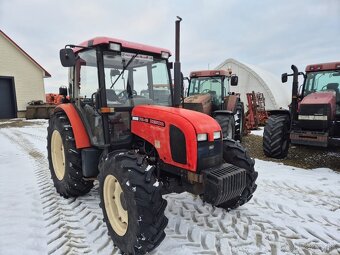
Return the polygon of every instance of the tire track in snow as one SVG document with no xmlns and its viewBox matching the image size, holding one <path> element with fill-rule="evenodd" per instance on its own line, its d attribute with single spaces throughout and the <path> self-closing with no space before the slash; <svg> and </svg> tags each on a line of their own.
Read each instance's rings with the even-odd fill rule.
<svg viewBox="0 0 340 255">
<path fill-rule="evenodd" d="M 187 248 L 194 253 L 201 254 L 256 254 L 260 253 L 269 254 L 339 254 L 338 238 L 329 232 L 330 225 L 319 215 L 304 214 L 300 212 L 295 212 L 287 206 L 262 199 L 255 198 L 247 205 L 238 209 L 228 212 L 219 208 L 214 208 L 189 194 L 172 194 L 166 195 L 168 202 L 166 214 L 169 219 L 169 225 L 166 230 L 168 239 L 176 239 L 176 244 Z M 309 222 L 316 229 L 322 229 L 321 233 L 310 229 L 307 227 L 295 228 L 294 225 L 298 222 L 300 226 L 304 226 L 304 221 Z M 270 219 L 278 215 L 282 215 L 285 225 L 275 223 Z M 254 212 L 261 212 L 265 215 L 269 215 L 269 218 L 264 218 Z M 335 225 L 330 228 L 335 232 L 340 229 Z"/>
<path fill-rule="evenodd" d="M 114 254 L 118 253 L 118 249 L 114 248 L 111 240 L 107 234 L 106 226 L 102 219 L 102 212 L 99 206 L 99 195 L 96 187 L 87 195 L 78 199 L 72 198 L 66 199 L 60 196 L 56 192 L 51 178 L 47 160 L 44 153 L 38 151 L 30 141 L 31 138 L 36 139 L 32 134 L 23 134 L 19 131 L 15 130 L 6 130 L 5 135 L 20 146 L 25 152 L 35 159 L 36 167 L 35 175 L 37 179 L 37 183 L 40 190 L 40 197 L 42 202 L 48 236 L 48 246 L 49 254 Z"/>
</svg>

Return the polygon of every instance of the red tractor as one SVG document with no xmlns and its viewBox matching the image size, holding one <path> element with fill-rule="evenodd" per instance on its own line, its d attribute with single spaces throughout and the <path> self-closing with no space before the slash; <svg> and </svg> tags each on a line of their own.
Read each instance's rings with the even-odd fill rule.
<svg viewBox="0 0 340 255">
<path fill-rule="evenodd" d="M 238 82 L 238 78 L 236 75 L 232 75 L 231 71 L 221 70 L 203 70 L 201 71 L 194 71 L 190 73 L 189 85 L 186 97 L 183 103 L 184 108 L 202 112 L 211 116 L 220 124 L 222 131 L 224 137 L 241 141 L 242 140 L 244 120 L 244 105 L 241 101 L 239 95 L 230 92 L 229 85 L 236 86 Z"/>
<path fill-rule="evenodd" d="M 172 65 L 168 60 L 171 54 L 169 50 L 107 37 L 99 37 L 88 40 L 78 45 L 68 45 L 59 52 L 62 65 L 69 68 L 69 101 L 58 105 L 49 121 L 48 132 L 48 156 L 50 169 L 55 188 L 59 194 L 66 198 L 84 195 L 90 191 L 96 178 L 99 182 L 100 203 L 109 234 L 115 244 L 126 254 L 144 254 L 152 250 L 160 244 L 165 236 L 164 230 L 168 222 L 164 213 L 167 203 L 161 196 L 166 193 L 187 191 L 201 196 L 203 200 L 213 205 L 227 209 L 235 208 L 250 200 L 256 188 L 257 173 L 254 169 L 254 162 L 239 143 L 228 139 L 223 140 L 219 124 L 210 116 L 197 112 L 179 108 L 181 93 L 181 77 L 179 57 L 179 20 L 176 20 L 176 61 L 174 65 L 175 86 L 171 85 L 170 69 Z M 66 98 L 67 91 L 60 90 Z"/>
<path fill-rule="evenodd" d="M 270 111 L 270 116 L 264 129 L 263 146 L 264 152 L 266 156 L 276 158 L 282 158 L 286 157 L 288 153 L 289 143 L 302 145 L 326 147 L 330 145 L 340 146 L 340 94 L 339 90 L 340 78 L 340 62 L 333 63 L 313 64 L 306 67 L 306 73 L 299 72 L 296 66 L 292 65 L 293 74 L 282 73 L 282 82 L 287 82 L 287 76 L 293 76 L 292 97 L 292 102 L 289 110 L 280 110 Z M 299 91 L 298 78 L 299 74 L 304 77 L 304 81 Z"/>
</svg>

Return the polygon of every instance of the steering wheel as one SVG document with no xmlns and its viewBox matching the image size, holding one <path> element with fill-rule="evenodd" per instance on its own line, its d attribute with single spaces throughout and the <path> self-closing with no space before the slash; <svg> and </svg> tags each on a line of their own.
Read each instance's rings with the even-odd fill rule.
<svg viewBox="0 0 340 255">
<path fill-rule="evenodd" d="M 128 98 L 128 94 L 127 90 L 125 90 L 121 91 L 118 95 L 117 93 L 117 96 L 120 102 L 121 101 L 126 101 Z"/>
<path fill-rule="evenodd" d="M 327 85 L 324 85 L 321 89 L 321 91 L 323 91 L 327 90 Z"/>
<path fill-rule="evenodd" d="M 124 90 L 117 95 L 117 96 L 119 100 L 123 100 L 126 101 L 128 99 L 129 95 L 127 91 L 128 90 Z M 133 96 L 137 96 L 137 92 L 134 90 L 133 89 L 132 94 Z"/>
<path fill-rule="evenodd" d="M 205 89 L 200 93 L 208 93 L 212 91 L 209 89 Z"/>
</svg>

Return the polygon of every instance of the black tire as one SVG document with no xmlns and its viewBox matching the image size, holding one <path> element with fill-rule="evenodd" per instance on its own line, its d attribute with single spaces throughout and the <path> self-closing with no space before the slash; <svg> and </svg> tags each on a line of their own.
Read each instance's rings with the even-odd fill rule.
<svg viewBox="0 0 340 255">
<path fill-rule="evenodd" d="M 236 107 L 235 110 L 234 116 L 235 120 L 235 140 L 242 142 L 243 133 L 244 117 L 244 106 L 242 102 L 238 102 Z"/>
<path fill-rule="evenodd" d="M 223 139 L 227 138 L 231 139 L 234 139 L 235 133 L 235 121 L 233 116 L 232 115 L 224 114 L 219 114 L 213 117 L 218 122 L 220 126 L 222 131 Z"/>
<path fill-rule="evenodd" d="M 223 143 L 223 158 L 225 162 L 245 169 L 247 172 L 247 184 L 245 188 L 239 197 L 235 198 L 218 206 L 227 209 L 234 209 L 244 204 L 249 201 L 252 197 L 257 187 L 256 182 L 258 175 L 254 168 L 255 162 L 248 154 L 244 147 L 238 142 L 230 139 L 226 139 Z"/>
<path fill-rule="evenodd" d="M 273 115 L 269 117 L 269 118 L 264 129 L 263 140 L 263 148 L 264 154 L 268 157 L 276 158 L 279 159 L 287 157 L 289 146 L 289 115 Z"/>
<path fill-rule="evenodd" d="M 69 120 L 64 112 L 58 112 L 53 114 L 49 120 L 49 125 L 47 129 L 48 134 L 47 139 L 47 145 L 49 166 L 51 173 L 51 177 L 54 183 L 55 188 L 60 195 L 66 198 L 80 196 L 88 193 L 93 186 L 93 181 L 88 181 L 83 179 L 82 170 L 81 152 L 76 148 L 74 136 Z M 57 142 L 51 140 L 54 133 L 56 137 L 60 135 L 59 140 L 62 143 L 60 155 L 64 155 L 62 162 L 63 162 L 62 174 L 56 169 L 60 169 L 56 166 L 53 165 L 61 159 L 58 159 L 56 154 L 52 155 L 53 148 Z"/>
<path fill-rule="evenodd" d="M 164 214 L 167 203 L 161 195 L 162 184 L 158 182 L 153 172 L 154 167 L 147 164 L 141 155 L 139 155 L 132 151 L 111 152 L 100 165 L 99 184 L 99 188 L 101 200 L 100 206 L 101 206 L 110 237 L 112 238 L 114 244 L 126 254 L 144 254 L 156 248 L 166 236 L 164 230 L 167 225 L 168 221 Z M 124 199 L 125 206 L 124 210 L 127 215 L 127 222 L 124 231 L 120 232 L 120 229 L 111 224 L 111 221 L 117 222 L 116 214 L 110 212 L 109 200 L 107 194 L 105 199 L 105 195 L 107 191 L 105 180 L 113 177 L 117 180 L 121 189 Z"/>
</svg>

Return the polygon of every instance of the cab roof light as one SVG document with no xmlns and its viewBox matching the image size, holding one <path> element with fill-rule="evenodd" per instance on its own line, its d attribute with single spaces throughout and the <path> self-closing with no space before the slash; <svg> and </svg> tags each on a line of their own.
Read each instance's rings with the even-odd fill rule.
<svg viewBox="0 0 340 255">
<path fill-rule="evenodd" d="M 115 51 L 120 52 L 121 50 L 121 44 L 117 43 L 111 43 L 113 42 L 109 43 L 109 49 Z"/>
<path fill-rule="evenodd" d="M 162 51 L 161 53 L 161 57 L 165 59 L 168 59 L 170 57 L 170 53 L 168 52 L 166 52 Z"/>
</svg>

